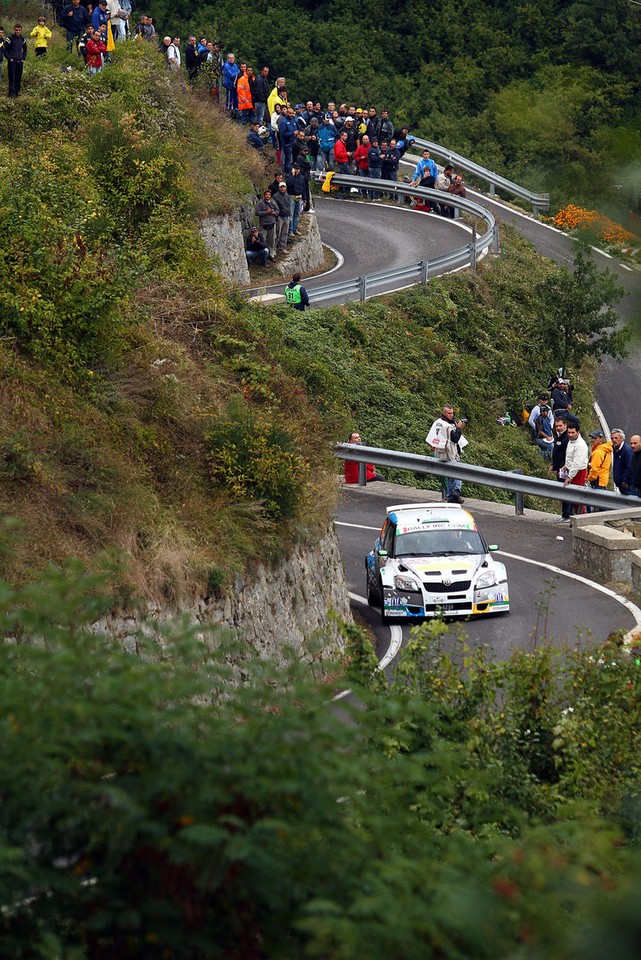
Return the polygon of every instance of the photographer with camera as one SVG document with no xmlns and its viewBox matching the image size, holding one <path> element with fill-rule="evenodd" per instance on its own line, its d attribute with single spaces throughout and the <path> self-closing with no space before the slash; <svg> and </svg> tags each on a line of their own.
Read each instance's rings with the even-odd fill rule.
<svg viewBox="0 0 641 960">
<path fill-rule="evenodd" d="M 447 462 L 460 461 L 462 448 L 467 445 L 467 441 L 462 434 L 462 430 L 468 423 L 467 419 L 455 419 L 453 407 L 446 403 L 442 408 L 442 415 L 434 421 L 426 438 L 426 443 L 433 447 L 435 458 Z M 448 502 L 461 504 L 464 502 L 461 494 L 462 480 L 447 477 L 445 481 L 445 493 L 444 497 Z"/>
</svg>

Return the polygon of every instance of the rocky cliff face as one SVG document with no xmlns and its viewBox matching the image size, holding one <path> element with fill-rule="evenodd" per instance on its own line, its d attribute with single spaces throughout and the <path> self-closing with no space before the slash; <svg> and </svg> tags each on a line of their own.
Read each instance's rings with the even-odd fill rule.
<svg viewBox="0 0 641 960">
<path fill-rule="evenodd" d="M 344 647 L 339 621 L 351 621 L 348 593 L 337 538 L 331 530 L 313 546 L 298 546 L 287 556 L 270 567 L 261 565 L 251 577 L 237 577 L 232 591 L 222 599 L 201 598 L 176 610 L 150 604 L 144 612 L 128 615 L 111 614 L 92 625 L 94 631 L 120 640 L 125 648 L 135 654 L 139 649 L 139 634 L 159 635 L 162 627 L 178 615 L 182 616 L 199 632 L 214 627 L 227 628 L 247 644 L 253 653 L 278 660 L 282 659 L 285 648 L 291 648 L 300 659 L 311 659 L 312 653 L 308 642 L 312 640 L 318 658 L 318 649 L 325 656 L 334 655 Z"/>
</svg>

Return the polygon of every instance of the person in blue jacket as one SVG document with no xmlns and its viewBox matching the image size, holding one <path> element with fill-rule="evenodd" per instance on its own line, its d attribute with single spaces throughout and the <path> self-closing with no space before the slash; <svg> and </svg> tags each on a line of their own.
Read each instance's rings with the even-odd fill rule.
<svg viewBox="0 0 641 960">
<path fill-rule="evenodd" d="M 93 11 L 91 21 L 95 31 L 99 30 L 103 23 L 107 24 L 108 20 L 107 7 L 107 0 L 100 0 Z"/>
<path fill-rule="evenodd" d="M 236 111 L 238 107 L 238 97 L 236 89 L 236 81 L 241 72 L 239 67 L 235 60 L 235 54 L 229 53 L 222 69 L 222 84 L 226 94 L 225 109 L 230 112 Z"/>
<path fill-rule="evenodd" d="M 317 153 L 316 166 L 317 170 L 323 172 L 327 170 L 334 171 L 334 148 L 338 135 L 331 118 L 331 114 L 326 114 L 318 127 L 317 135 L 319 148 Z"/>
<path fill-rule="evenodd" d="M 430 159 L 430 154 L 429 150 L 423 150 L 422 158 L 417 164 L 411 182 L 412 186 L 420 186 L 430 188 L 434 188 L 438 174 L 438 169 L 436 163 Z"/>
<path fill-rule="evenodd" d="M 620 493 L 625 496 L 636 495 L 636 490 L 634 484 L 632 464 L 633 460 L 633 453 L 630 445 L 626 442 L 624 430 L 615 427 L 611 432 L 613 460 L 613 480 Z"/>
<path fill-rule="evenodd" d="M 282 153 L 282 169 L 285 174 L 290 174 L 292 163 L 292 151 L 296 130 L 295 111 L 293 107 L 288 107 L 286 114 L 282 112 L 278 125 L 278 130 Z"/>
</svg>

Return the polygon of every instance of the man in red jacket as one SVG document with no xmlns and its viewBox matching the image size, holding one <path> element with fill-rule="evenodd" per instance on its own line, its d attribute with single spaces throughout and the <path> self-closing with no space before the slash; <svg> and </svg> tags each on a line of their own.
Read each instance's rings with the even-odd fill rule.
<svg viewBox="0 0 641 960">
<path fill-rule="evenodd" d="M 359 463 L 355 461 L 344 460 L 344 471 L 345 483 L 350 484 L 358 484 Z M 385 480 L 383 476 L 376 474 L 373 464 L 366 464 L 366 482 L 380 480 Z M 361 435 L 355 430 L 349 435 L 348 444 L 362 444 Z"/>
<path fill-rule="evenodd" d="M 349 175 L 352 173 L 350 163 L 352 156 L 347 149 L 347 133 L 343 131 L 339 139 L 334 146 L 334 157 L 336 168 L 336 172 Z M 340 193 L 344 195 L 350 192 L 347 187 L 340 187 Z"/>
</svg>

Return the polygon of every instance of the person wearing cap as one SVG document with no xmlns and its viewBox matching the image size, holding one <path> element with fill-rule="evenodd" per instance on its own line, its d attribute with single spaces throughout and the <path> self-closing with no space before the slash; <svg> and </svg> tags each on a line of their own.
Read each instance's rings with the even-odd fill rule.
<svg viewBox="0 0 641 960">
<path fill-rule="evenodd" d="M 612 443 L 606 439 L 601 429 L 596 429 L 589 434 L 591 441 L 592 440 L 587 482 L 592 488 L 606 490 L 609 481 L 610 469 L 612 461 Z M 597 513 L 601 508 L 590 508 Z"/>
<path fill-rule="evenodd" d="M 546 403 L 541 403 L 539 413 L 535 420 L 534 429 L 534 435 L 535 441 L 544 460 L 551 460 L 554 443 L 553 428 L 553 422 L 551 412 L 549 407 Z"/>
<path fill-rule="evenodd" d="M 569 382 L 565 380 L 558 380 L 551 392 L 552 403 L 554 411 L 558 409 L 567 410 L 571 409 L 572 404 L 569 389 Z"/>
<path fill-rule="evenodd" d="M 630 446 L 633 452 L 632 465 L 632 476 L 634 487 L 636 491 L 636 496 L 641 498 L 641 436 L 637 435 L 633 435 L 630 439 Z"/>
<path fill-rule="evenodd" d="M 258 261 L 262 267 L 266 267 L 270 252 L 265 236 L 261 233 L 257 227 L 252 227 L 250 232 L 245 241 L 245 246 L 246 258 L 249 266 Z"/>
<path fill-rule="evenodd" d="M 550 400 L 548 394 L 543 393 L 538 396 L 536 405 L 532 409 L 528 419 L 528 423 L 532 430 L 535 438 L 536 438 L 536 420 L 541 411 L 541 406 L 545 405 L 550 412 L 551 410 Z M 554 417 L 551 411 L 548 418 L 552 427 L 554 423 Z"/>
<path fill-rule="evenodd" d="M 93 11 L 91 20 L 95 31 L 99 30 L 102 24 L 106 24 L 109 18 L 107 11 L 107 0 L 100 0 Z"/>
<path fill-rule="evenodd" d="M 286 250 L 288 239 L 291 216 L 291 200 L 287 193 L 287 185 L 285 181 L 281 181 L 279 185 L 277 193 L 272 197 L 272 202 L 278 211 L 278 219 L 275 228 L 276 233 L 275 240 L 276 248 L 281 251 Z"/>
<path fill-rule="evenodd" d="M 378 138 L 374 137 L 370 144 L 368 155 L 368 179 L 380 180 L 382 177 L 382 156 L 379 144 Z M 373 201 L 380 199 L 382 195 L 381 191 L 370 190 L 369 195 Z"/>
<path fill-rule="evenodd" d="M 611 433 L 613 464 L 613 480 L 620 493 L 625 496 L 636 495 L 636 490 L 634 484 L 632 472 L 632 449 L 626 441 L 624 431 L 619 428 L 612 428 Z"/>
<path fill-rule="evenodd" d="M 291 282 L 285 287 L 285 296 L 287 304 L 299 311 L 304 311 L 309 304 L 309 297 L 305 288 L 300 283 L 301 277 L 301 273 L 294 273 Z"/>
<path fill-rule="evenodd" d="M 353 118 L 349 117 L 345 120 L 345 125 L 342 132 L 347 132 L 347 137 L 346 144 L 347 150 L 350 155 L 350 159 L 352 160 L 360 142 L 358 137 Z"/>
<path fill-rule="evenodd" d="M 171 44 L 171 36 L 167 36 L 163 38 L 160 48 L 161 53 L 165 58 L 166 64 L 169 69 L 168 52 L 169 48 Z"/>
</svg>

